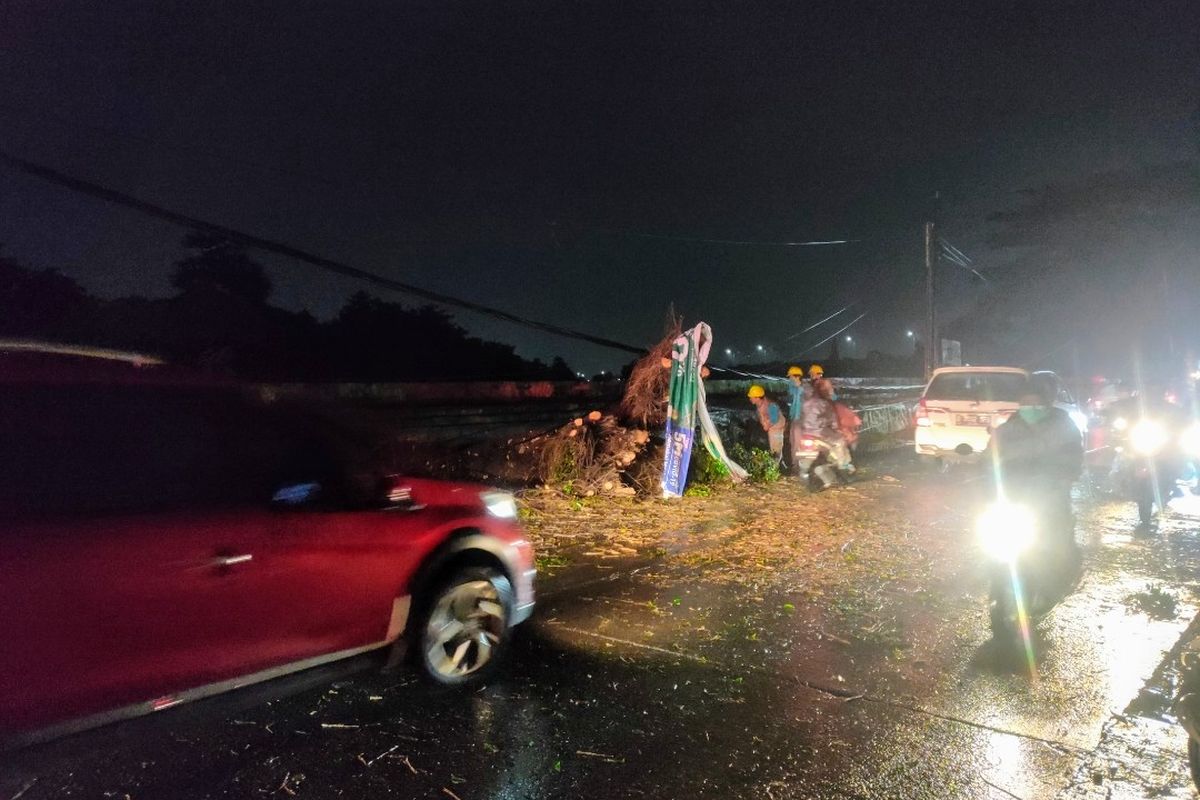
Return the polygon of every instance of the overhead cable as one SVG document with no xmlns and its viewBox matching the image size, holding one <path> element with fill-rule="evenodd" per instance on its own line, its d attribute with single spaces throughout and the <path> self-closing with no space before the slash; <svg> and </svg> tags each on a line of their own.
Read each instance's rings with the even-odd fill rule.
<svg viewBox="0 0 1200 800">
<path fill-rule="evenodd" d="M 644 354 L 647 349 L 550 323 L 526 318 L 495 308 L 402 282 L 297 248 L 291 245 L 263 238 L 166 208 L 101 185 L 75 177 L 0 150 L 0 162 L 27 174 L 147 215 L 208 232 L 245 246 L 295 259 L 337 274 L 353 278 L 444 305 L 463 309 L 556 335 L 630 353 Z"/>
<path fill-rule="evenodd" d="M 801 331 L 786 338 L 785 341 L 789 341 L 798 337 L 808 332 L 830 320 L 838 316 L 850 308 L 855 303 L 851 303 L 816 323 L 813 324 Z"/>
<path fill-rule="evenodd" d="M 803 351 L 798 355 L 803 355 L 830 341 L 851 327 L 856 323 L 866 316 L 868 312 L 864 312 L 857 317 L 845 326 L 834 333 Z"/>
</svg>

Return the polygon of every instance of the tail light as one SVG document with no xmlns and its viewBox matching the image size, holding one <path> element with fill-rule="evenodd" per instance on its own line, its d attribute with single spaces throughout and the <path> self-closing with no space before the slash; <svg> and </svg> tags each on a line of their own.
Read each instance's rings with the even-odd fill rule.
<svg viewBox="0 0 1200 800">
<path fill-rule="evenodd" d="M 917 405 L 914 417 L 915 424 L 919 427 L 928 427 L 932 425 L 925 399 L 921 398 Z"/>
</svg>

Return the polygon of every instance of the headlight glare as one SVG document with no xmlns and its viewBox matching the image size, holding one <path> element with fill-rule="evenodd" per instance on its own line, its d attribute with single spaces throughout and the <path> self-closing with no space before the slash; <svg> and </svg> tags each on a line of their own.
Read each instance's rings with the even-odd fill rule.
<svg viewBox="0 0 1200 800">
<path fill-rule="evenodd" d="M 977 520 L 977 532 L 982 548 L 991 558 L 1007 562 L 1012 562 L 1033 544 L 1036 533 L 1036 524 L 1034 514 L 1026 507 L 1003 501 L 988 506 Z"/>
<path fill-rule="evenodd" d="M 1143 456 L 1152 456 L 1156 454 L 1163 448 L 1167 441 L 1167 433 L 1163 425 L 1153 420 L 1143 419 L 1134 425 L 1130 432 L 1130 441 L 1134 450 Z"/>
<path fill-rule="evenodd" d="M 498 491 L 490 491 L 481 493 L 480 497 L 488 513 L 498 518 L 515 520 L 519 517 L 515 498 L 511 493 Z"/>
</svg>

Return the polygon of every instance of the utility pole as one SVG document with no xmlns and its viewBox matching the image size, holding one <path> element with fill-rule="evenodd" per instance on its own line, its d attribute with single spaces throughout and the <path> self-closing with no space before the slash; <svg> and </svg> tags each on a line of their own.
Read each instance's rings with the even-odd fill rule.
<svg viewBox="0 0 1200 800">
<path fill-rule="evenodd" d="M 935 296 L 934 257 L 933 251 L 934 225 L 933 221 L 927 221 L 924 226 L 924 261 L 926 277 L 926 294 L 927 308 L 926 331 L 926 344 L 924 350 L 924 364 L 926 381 L 932 372 L 937 366 L 939 359 L 935 349 L 938 345 L 936 322 Z"/>
</svg>

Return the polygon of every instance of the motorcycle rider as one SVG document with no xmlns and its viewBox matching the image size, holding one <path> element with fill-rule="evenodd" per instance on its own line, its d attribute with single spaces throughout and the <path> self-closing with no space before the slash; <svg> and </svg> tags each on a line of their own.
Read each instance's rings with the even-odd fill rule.
<svg viewBox="0 0 1200 800">
<path fill-rule="evenodd" d="M 813 381 L 813 390 L 805 401 L 801 420 L 803 437 L 817 441 L 823 449 L 827 450 L 829 462 L 813 469 L 814 474 L 821 482 L 823 488 L 828 488 L 835 483 L 838 469 L 850 462 L 849 452 L 845 439 L 838 426 L 838 418 L 831 395 L 833 389 L 827 382 L 819 378 Z"/>
<path fill-rule="evenodd" d="M 1053 549 L 1066 560 L 1062 564 L 1074 573 L 1081 563 L 1081 554 L 1074 537 L 1074 518 L 1071 506 L 1070 488 L 1083 470 L 1083 449 L 1080 431 L 1065 411 L 1055 407 L 1042 386 L 1032 381 L 1020 398 L 1018 411 L 994 431 L 988 449 L 992 457 L 993 473 L 1001 495 L 1034 507 L 1043 521 Z"/>
<path fill-rule="evenodd" d="M 825 378 L 824 369 L 820 364 L 812 364 L 809 371 L 810 391 L 810 395 L 823 381 L 828 387 L 828 396 L 831 401 L 838 401 L 838 396 L 832 383 L 829 379 Z"/>
<path fill-rule="evenodd" d="M 1140 391 L 1114 403 L 1108 408 L 1109 418 L 1115 432 L 1113 441 L 1116 452 L 1109 471 L 1110 485 L 1122 493 L 1138 496 L 1138 465 L 1150 461 L 1153 466 L 1150 475 L 1157 480 L 1156 501 L 1160 509 L 1177 491 L 1176 480 L 1188 471 L 1189 461 L 1182 445 L 1182 435 L 1192 419 L 1187 411 L 1172 400 L 1173 393 L 1164 389 L 1143 387 Z M 1162 427 L 1166 434 L 1166 440 L 1157 452 L 1143 453 L 1137 450 L 1132 436 L 1143 419 Z M 1148 517 L 1143 517 L 1142 522 L 1149 522 Z M 1152 506 L 1145 513 L 1150 513 Z"/>
</svg>

